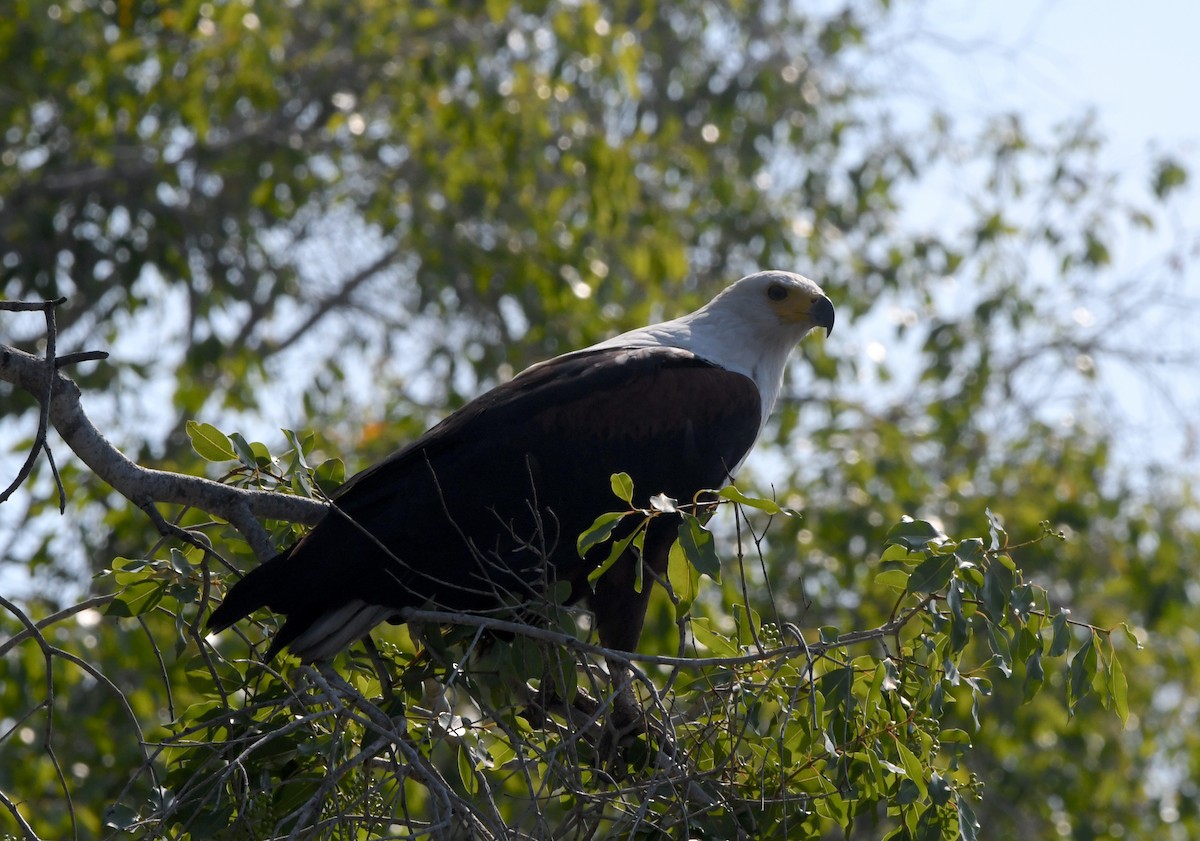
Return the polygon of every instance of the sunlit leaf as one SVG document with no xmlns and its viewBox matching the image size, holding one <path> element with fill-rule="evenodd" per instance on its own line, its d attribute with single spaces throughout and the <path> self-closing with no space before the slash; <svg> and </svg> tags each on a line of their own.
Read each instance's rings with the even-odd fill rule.
<svg viewBox="0 0 1200 841">
<path fill-rule="evenodd" d="M 911 592 L 924 593 L 932 593 L 942 590 L 949 582 L 955 568 L 955 560 L 953 555 L 934 555 L 921 563 L 915 568 L 908 581 L 908 587 Z"/>
<path fill-rule="evenodd" d="M 669 497 L 664 494 L 656 494 L 649 499 L 651 509 L 664 513 L 674 513 L 678 510 L 676 500 Z"/>
<path fill-rule="evenodd" d="M 580 557 L 584 557 L 590 549 L 607 541 L 626 515 L 626 512 L 609 512 L 598 516 L 589 528 L 577 537 L 577 550 Z"/>
<path fill-rule="evenodd" d="M 682 519 L 678 531 L 678 540 L 688 561 L 702 574 L 706 575 L 716 582 L 720 582 L 720 560 L 715 548 L 715 540 L 711 532 L 694 516 L 685 512 L 681 512 Z"/>
<path fill-rule="evenodd" d="M 893 590 L 897 592 L 904 592 L 908 587 L 910 573 L 904 570 L 894 569 L 879 572 L 875 577 L 875 583 Z"/>
<path fill-rule="evenodd" d="M 186 424 L 186 431 L 195 452 L 207 461 L 216 462 L 229 461 L 237 458 L 229 437 L 212 425 L 189 420 Z"/>
<path fill-rule="evenodd" d="M 610 481 L 612 492 L 620 499 L 628 504 L 632 505 L 633 492 L 634 490 L 632 479 L 627 473 L 621 472 L 612 474 Z"/>
<path fill-rule="evenodd" d="M 927 521 L 911 519 L 907 519 L 891 527 L 884 540 L 885 545 L 898 545 L 907 549 L 918 550 L 923 548 L 932 542 L 941 540 L 945 537 L 937 528 Z"/>
<path fill-rule="evenodd" d="M 733 485 L 727 485 L 719 491 L 719 497 L 742 505 L 760 510 L 772 515 L 791 512 L 786 511 L 773 500 L 764 498 L 748 496 Z"/>
</svg>

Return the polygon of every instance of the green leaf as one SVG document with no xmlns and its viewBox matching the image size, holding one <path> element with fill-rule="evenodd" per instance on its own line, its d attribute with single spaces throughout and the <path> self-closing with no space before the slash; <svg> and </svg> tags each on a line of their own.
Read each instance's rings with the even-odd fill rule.
<svg viewBox="0 0 1200 841">
<path fill-rule="evenodd" d="M 958 814 L 959 838 L 963 841 L 977 841 L 980 826 L 972 808 L 966 799 L 961 793 L 956 793 L 956 805 Z"/>
<path fill-rule="evenodd" d="M 738 651 L 737 646 L 728 637 L 712 628 L 711 620 L 706 617 L 695 617 L 690 624 L 692 634 L 696 643 L 707 648 L 712 657 L 726 657 L 736 655 Z"/>
<path fill-rule="evenodd" d="M 682 518 L 678 531 L 678 541 L 688 561 L 702 574 L 706 575 L 716 582 L 720 583 L 720 561 L 715 548 L 715 540 L 711 532 L 694 516 L 680 511 Z"/>
<path fill-rule="evenodd" d="M 897 543 L 886 546 L 881 554 L 879 561 L 881 564 L 892 562 L 900 562 L 908 564 L 916 564 L 925 559 L 925 553 L 914 551 Z"/>
<path fill-rule="evenodd" d="M 257 469 L 258 465 L 258 461 L 253 448 L 240 433 L 234 432 L 228 437 L 236 454 L 236 458 L 245 466 L 251 469 Z"/>
<path fill-rule="evenodd" d="M 186 432 L 196 453 L 202 458 L 211 462 L 221 462 L 235 460 L 237 456 L 230 441 L 229 437 L 212 425 L 189 420 L 186 424 Z"/>
<path fill-rule="evenodd" d="M 104 811 L 104 825 L 121 831 L 131 830 L 139 824 L 141 819 L 137 812 L 128 806 L 118 803 L 110 806 Z"/>
<path fill-rule="evenodd" d="M 1127 640 L 1134 645 L 1135 649 L 1140 650 L 1143 648 L 1141 641 L 1136 634 L 1130 627 L 1128 623 L 1122 622 L 1119 626 L 1123 632 Z"/>
<path fill-rule="evenodd" d="M 291 484 L 293 491 L 299 495 L 309 498 L 313 497 L 313 489 L 309 474 L 307 470 L 299 466 L 294 460 L 288 471 L 291 476 Z"/>
<path fill-rule="evenodd" d="M 945 695 L 945 681 L 938 681 L 933 688 L 930 694 L 929 707 L 934 716 L 940 718 L 944 711 Z"/>
<path fill-rule="evenodd" d="M 1036 602 L 1032 585 L 1024 583 L 1013 588 L 1010 600 L 1010 606 L 1023 623 L 1028 621 L 1031 613 L 1036 608 Z"/>
<path fill-rule="evenodd" d="M 288 429 L 282 429 L 283 434 L 292 447 L 297 461 L 302 468 L 308 470 L 309 466 L 304 456 L 304 446 L 295 431 Z"/>
<path fill-rule="evenodd" d="M 458 753 L 458 765 L 459 775 L 467 794 L 474 796 L 478 794 L 480 786 L 478 777 L 475 772 L 474 765 L 469 749 L 465 746 L 460 746 Z"/>
<path fill-rule="evenodd" d="M 166 568 L 164 562 L 150 559 L 134 559 L 119 557 L 114 559 L 112 566 L 113 579 L 119 585 L 124 586 L 150 579 Z"/>
<path fill-rule="evenodd" d="M 155 580 L 137 582 L 127 587 L 119 593 L 109 602 L 104 611 L 106 615 L 121 617 L 130 617 L 139 616 L 152 610 L 159 604 L 162 599 L 164 591 L 164 582 Z"/>
<path fill-rule="evenodd" d="M 598 516 L 589 528 L 579 535 L 577 542 L 577 550 L 580 557 L 584 558 L 590 549 L 607 541 L 622 520 L 626 516 L 626 512 L 610 512 Z"/>
<path fill-rule="evenodd" d="M 606 559 L 588 575 L 589 584 L 594 588 L 595 582 L 613 566 L 635 540 L 644 535 L 646 526 L 649 519 L 642 521 L 635 530 L 622 539 L 615 541 Z M 637 571 L 638 576 L 635 585 L 635 591 L 641 592 L 641 564 L 637 564 Z"/>
<path fill-rule="evenodd" d="M 984 556 L 983 541 L 979 538 L 969 538 L 958 544 L 953 553 L 960 567 L 976 567 L 981 565 Z"/>
<path fill-rule="evenodd" d="M 895 663 L 890 657 L 882 661 L 881 666 L 883 670 L 883 676 L 881 684 L 882 691 L 891 692 L 900 688 L 900 675 Z"/>
<path fill-rule="evenodd" d="M 935 771 L 931 776 L 929 787 L 929 791 L 932 803 L 936 806 L 940 806 L 944 805 L 948 802 L 952 794 L 952 790 L 947 780 Z"/>
<path fill-rule="evenodd" d="M 263 467 L 270 466 L 273 462 L 272 456 L 266 445 L 258 441 L 249 442 L 249 447 L 252 454 L 257 465 Z M 231 438 L 237 434 L 232 432 Z"/>
<path fill-rule="evenodd" d="M 323 461 L 315 470 L 313 475 L 318 485 L 327 495 L 332 493 L 345 482 L 345 466 L 341 459 L 335 457 Z"/>
<path fill-rule="evenodd" d="M 1010 642 L 1006 632 L 999 626 L 989 621 L 986 624 L 990 646 L 993 652 L 993 661 L 1006 677 L 1011 676 L 1012 655 Z"/>
<path fill-rule="evenodd" d="M 900 763 L 905 770 L 906 775 L 917 785 L 923 797 L 926 791 L 925 769 L 915 753 L 900 739 L 895 740 Z"/>
<path fill-rule="evenodd" d="M 1084 696 L 1096 676 L 1097 658 L 1094 635 L 1089 635 L 1071 660 L 1069 671 L 1068 698 L 1068 712 L 1073 714 L 1078 703 Z"/>
<path fill-rule="evenodd" d="M 999 517 L 989 508 L 985 510 L 989 522 L 990 550 L 995 552 L 1007 546 L 1008 538 Z"/>
<path fill-rule="evenodd" d="M 909 805 L 918 801 L 921 796 L 920 788 L 913 780 L 906 778 L 901 780 L 895 796 L 895 803 L 902 806 Z"/>
<path fill-rule="evenodd" d="M 1068 649 L 1071 637 L 1068 617 L 1070 611 L 1062 610 L 1052 619 L 1052 640 L 1048 654 L 1052 657 L 1062 656 Z"/>
<path fill-rule="evenodd" d="M 1121 721 L 1123 726 L 1127 725 L 1129 716 L 1128 699 L 1128 683 L 1123 668 L 1114 650 L 1111 654 L 1107 669 L 1108 679 L 1108 692 L 1111 699 L 1113 709 Z"/>
<path fill-rule="evenodd" d="M 949 582 L 956 566 L 954 555 L 934 555 L 917 566 L 910 577 L 908 583 L 909 592 L 920 593 L 934 593 L 944 588 Z"/>
<path fill-rule="evenodd" d="M 631 477 L 625 472 L 613 473 L 610 479 L 610 483 L 612 491 L 617 497 L 628 504 L 632 505 L 633 493 L 634 489 Z"/>
<path fill-rule="evenodd" d="M 943 539 L 944 535 L 929 522 L 921 520 L 906 519 L 891 528 L 885 538 L 885 545 L 899 545 L 912 550 L 922 549 L 930 543 Z"/>
<path fill-rule="evenodd" d="M 1163 157 L 1158 162 L 1152 182 L 1152 188 L 1157 198 L 1163 199 L 1175 190 L 1185 185 L 1188 179 L 1188 171 L 1176 160 L 1169 157 Z"/>
<path fill-rule="evenodd" d="M 852 693 L 855 675 L 852 668 L 835 668 L 823 675 L 819 680 L 819 691 L 831 709 L 841 710 L 853 702 Z"/>
<path fill-rule="evenodd" d="M 984 609 L 995 624 L 1003 621 L 1007 614 L 1014 582 L 1013 572 L 1004 564 L 994 559 L 988 565 L 984 575 L 984 582 L 981 595 Z"/>
<path fill-rule="evenodd" d="M 875 576 L 875 583 L 893 590 L 897 592 L 903 592 L 907 590 L 910 576 L 909 572 L 899 569 L 892 569 L 882 571 Z"/>
<path fill-rule="evenodd" d="M 185 575 L 189 574 L 191 570 L 191 563 L 183 552 L 177 548 L 170 549 L 171 564 L 172 568 L 178 573 Z"/>
<path fill-rule="evenodd" d="M 644 557 L 644 542 L 649 521 L 648 519 L 643 522 L 639 528 L 635 530 L 631 544 L 635 548 L 634 558 L 637 559 Z M 643 592 L 645 567 L 643 563 L 637 562 L 634 567 L 635 571 L 634 591 L 637 593 Z"/>
<path fill-rule="evenodd" d="M 952 686 L 957 686 L 961 679 L 961 674 L 959 670 L 957 661 L 948 654 L 943 658 L 942 667 L 945 681 Z"/>
<path fill-rule="evenodd" d="M 961 652 L 970 638 L 970 632 L 968 623 L 963 611 L 963 584 L 959 579 L 950 580 L 947 590 L 947 602 L 951 612 L 951 650 L 956 653 Z"/>
<path fill-rule="evenodd" d="M 732 485 L 728 485 L 720 490 L 718 494 L 720 498 L 724 499 L 762 511 L 772 515 L 791 512 L 783 508 L 773 500 L 748 496 Z"/>
<path fill-rule="evenodd" d="M 959 728 L 948 728 L 941 731 L 939 735 L 939 742 L 943 744 L 958 744 L 969 749 L 971 746 L 971 737 L 969 733 Z"/>
<path fill-rule="evenodd" d="M 668 580 L 678 602 L 676 606 L 676 619 L 687 616 L 698 594 L 700 573 L 687 559 L 682 546 L 678 540 L 672 546 L 669 553 L 668 568 Z"/>
</svg>

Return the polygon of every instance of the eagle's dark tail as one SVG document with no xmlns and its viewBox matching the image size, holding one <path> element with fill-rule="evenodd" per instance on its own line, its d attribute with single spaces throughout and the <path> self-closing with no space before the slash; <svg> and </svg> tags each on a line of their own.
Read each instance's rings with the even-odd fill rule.
<svg viewBox="0 0 1200 841">
<path fill-rule="evenodd" d="M 211 634 L 223 631 L 255 611 L 272 603 L 281 588 L 287 560 L 291 552 L 289 548 L 250 571 L 227 592 L 223 601 L 211 614 L 207 622 L 207 629 Z"/>
<path fill-rule="evenodd" d="M 263 661 L 269 661 L 286 646 L 303 661 L 309 662 L 331 656 L 367 634 L 374 626 L 394 615 L 397 609 L 373 605 L 355 597 L 340 603 L 331 603 L 320 587 L 306 586 L 296 566 L 300 559 L 292 557 L 295 545 L 250 571 L 228 591 L 224 600 L 210 615 L 206 628 L 213 633 L 220 632 L 262 607 L 287 616 L 285 622 L 274 635 Z"/>
</svg>

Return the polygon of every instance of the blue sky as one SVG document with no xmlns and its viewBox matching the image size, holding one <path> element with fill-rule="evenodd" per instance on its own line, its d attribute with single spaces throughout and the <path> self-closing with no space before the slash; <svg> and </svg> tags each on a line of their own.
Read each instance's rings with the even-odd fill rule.
<svg viewBox="0 0 1200 841">
<path fill-rule="evenodd" d="M 905 59 L 915 59 L 916 67 L 903 65 L 896 86 L 927 109 L 932 103 L 952 113 L 964 127 L 998 112 L 1017 111 L 1034 135 L 1092 108 L 1106 143 L 1099 160 L 1103 168 L 1123 176 L 1118 195 L 1134 201 L 1146 198 L 1150 161 L 1158 154 L 1172 154 L 1191 170 L 1189 189 L 1154 233 L 1122 231 L 1115 246 L 1113 270 L 1097 282 L 1137 284 L 1161 278 L 1162 256 L 1182 244 L 1190 253 L 1190 266 L 1170 290 L 1191 308 L 1164 312 L 1141 328 L 1145 346 L 1200 356 L 1200 342 L 1186 322 L 1200 317 L 1200 113 L 1197 90 L 1200 80 L 1200 3 L 1187 0 L 1150 0 L 1136 4 L 1104 0 L 1009 0 L 989 3 L 966 0 L 921 0 L 897 4 L 896 43 Z M 1180 417 L 1163 399 L 1163 391 L 1177 399 L 1185 416 L 1200 417 L 1200 379 L 1190 369 L 1169 371 L 1158 394 L 1133 370 L 1109 370 L 1107 385 L 1116 405 L 1128 418 L 1126 458 L 1132 463 L 1150 459 L 1173 464 L 1189 447 Z M 934 224 L 947 223 L 934 195 L 925 208 L 920 200 L 910 209 L 916 219 L 931 215 Z M 1200 459 L 1193 448 L 1189 456 L 1193 465 Z"/>
<path fill-rule="evenodd" d="M 1002 3 L 982 3 L 959 0 L 938 0 L 920 5 L 927 20 L 943 32 L 957 34 L 965 40 L 992 40 L 1011 51 L 1007 56 L 984 58 L 975 67 L 979 76 L 973 80 L 968 72 L 960 83 L 979 85 L 994 105 L 1016 108 L 1051 121 L 1068 112 L 1095 105 L 1110 139 L 1112 160 L 1132 164 L 1140 161 L 1149 143 L 1156 140 L 1165 148 L 1187 148 L 1194 157 L 1200 137 L 1196 88 L 1200 80 L 1200 53 L 1196 40 L 1200 27 L 1200 4 L 1189 0 L 1149 0 L 1137 4 L 1110 0 L 1012 0 Z M 962 60 L 961 67 L 970 71 L 973 63 Z"/>
</svg>

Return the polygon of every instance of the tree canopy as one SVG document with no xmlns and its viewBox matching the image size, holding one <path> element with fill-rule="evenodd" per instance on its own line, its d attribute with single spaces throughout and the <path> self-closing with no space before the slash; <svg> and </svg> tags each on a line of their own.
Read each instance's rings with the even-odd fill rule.
<svg viewBox="0 0 1200 841">
<path fill-rule="evenodd" d="M 0 485 L 17 478 L 0 509 L 0 831 L 25 837 L 589 837 L 605 831 L 649 837 L 1190 837 L 1200 832 L 1194 702 L 1200 650 L 1194 576 L 1200 538 L 1189 460 L 1154 462 L 1120 416 L 1113 393 L 1135 380 L 1171 407 L 1170 374 L 1196 357 L 1171 345 L 1163 325 L 1180 319 L 1192 252 L 1170 248 L 1133 279 L 1113 269 L 1131 237 L 1162 229 L 1189 188 L 1187 160 L 1162 152 L 1131 173 L 1104 169 L 1102 125 L 1083 114 L 1042 135 L 1006 112 L 969 131 L 931 102 L 902 121 L 866 64 L 881 53 L 899 4 L 858 1 L 814 12 L 786 3 L 463 3 L 15 2 L 1 21 L 0 172 Z M 687 309 L 756 268 L 792 269 L 819 281 L 839 307 L 838 333 L 803 347 L 763 446 L 708 523 L 686 517 L 667 583 L 655 596 L 634 672 L 648 727 L 616 743 L 604 724 L 611 697 L 584 614 L 547 600 L 540 621 L 518 627 L 428 613 L 321 668 L 257 663 L 269 616 L 220 641 L 203 636 L 206 612 L 237 574 L 311 525 L 323 493 L 485 388 L 538 360 Z M 956 216 L 952 228 L 910 221 L 933 183 Z M 612 512 L 639 520 L 665 512 L 637 510 L 616 476 Z M 79 419 L 79 406 L 101 434 L 154 476 L 129 469 Z"/>
</svg>

